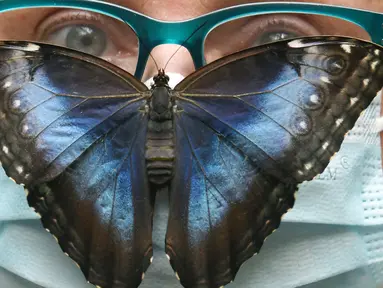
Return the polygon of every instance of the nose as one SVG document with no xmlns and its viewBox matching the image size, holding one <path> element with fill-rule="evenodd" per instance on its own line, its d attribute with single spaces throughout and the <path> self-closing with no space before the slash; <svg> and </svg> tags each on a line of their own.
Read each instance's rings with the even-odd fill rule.
<svg viewBox="0 0 383 288">
<path fill-rule="evenodd" d="M 154 76 L 158 73 L 158 69 L 164 68 L 166 73 L 174 73 L 181 74 L 184 78 L 195 70 L 192 58 L 189 52 L 186 48 L 179 45 L 169 44 L 164 44 L 158 46 L 154 48 L 151 52 L 152 57 L 149 58 L 144 72 L 143 79 L 145 81 L 150 78 Z M 157 64 L 158 67 L 155 66 L 154 59 Z"/>
</svg>

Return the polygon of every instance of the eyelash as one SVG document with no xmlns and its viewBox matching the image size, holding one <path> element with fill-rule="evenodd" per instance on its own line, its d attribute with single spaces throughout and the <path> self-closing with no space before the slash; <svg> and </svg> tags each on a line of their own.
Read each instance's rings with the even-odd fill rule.
<svg viewBox="0 0 383 288">
<path fill-rule="evenodd" d="M 293 33 L 299 35 L 318 35 L 319 33 L 318 29 L 313 25 L 311 23 L 310 19 L 305 19 L 304 15 L 278 14 L 277 15 L 265 14 L 266 15 L 253 16 L 242 18 L 223 24 L 230 30 L 236 31 L 227 36 L 225 30 L 222 31 L 218 29 L 217 33 L 215 34 L 208 35 L 207 40 L 205 43 L 205 54 L 208 63 L 216 59 L 237 51 L 259 45 L 255 43 L 266 33 L 279 32 L 284 32 Z M 232 45 L 223 45 L 229 41 Z M 229 26 L 231 22 L 233 26 Z M 221 36 L 225 34 L 225 38 Z"/>
<path fill-rule="evenodd" d="M 38 26 L 37 33 L 39 39 L 43 39 L 45 36 L 55 32 L 64 27 L 70 24 L 72 25 L 79 24 L 91 24 L 96 26 L 99 28 L 105 24 L 105 22 L 101 15 L 92 13 L 86 11 L 62 10 L 51 15 L 44 19 L 42 23 Z"/>
<path fill-rule="evenodd" d="M 61 10 L 45 18 L 37 27 L 35 35 L 39 41 L 43 41 L 50 35 L 70 25 L 92 25 L 105 32 L 109 43 L 111 43 L 115 46 L 115 50 L 120 51 L 123 53 L 134 54 L 138 48 L 133 45 L 129 46 L 124 45 L 124 43 L 136 43 L 137 38 L 132 29 L 125 24 L 121 22 L 121 28 L 118 24 L 120 24 L 118 21 L 112 18 L 109 19 L 105 16 L 91 12 L 80 10 L 74 10 L 64 9 L 66 10 Z"/>
<path fill-rule="evenodd" d="M 270 15 L 265 19 L 261 19 L 266 17 L 260 18 L 261 22 L 257 28 L 258 29 L 252 29 L 253 33 L 252 32 L 252 37 L 256 37 L 266 32 L 276 32 L 279 30 L 277 29 L 284 30 L 287 32 L 293 33 L 301 35 L 307 35 L 314 34 L 318 33 L 317 29 L 309 23 L 311 22 L 303 19 L 297 15 L 291 16 L 293 15 L 288 15 L 280 14 L 282 15 L 270 16 L 273 18 L 269 19 Z M 306 27 L 303 30 L 302 27 Z"/>
</svg>

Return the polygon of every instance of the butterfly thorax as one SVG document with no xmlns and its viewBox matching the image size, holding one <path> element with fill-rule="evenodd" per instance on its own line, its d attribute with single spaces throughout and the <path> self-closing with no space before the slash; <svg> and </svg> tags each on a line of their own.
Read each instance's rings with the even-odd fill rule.
<svg viewBox="0 0 383 288">
<path fill-rule="evenodd" d="M 154 84 L 152 87 L 152 93 L 149 105 L 149 118 L 146 145 L 146 164 L 149 181 L 155 184 L 163 184 L 168 182 L 171 178 L 173 173 L 174 151 L 174 142 L 173 121 L 172 104 L 170 100 L 170 89 L 168 85 L 169 77 L 160 70 L 158 75 L 154 79 Z"/>
</svg>

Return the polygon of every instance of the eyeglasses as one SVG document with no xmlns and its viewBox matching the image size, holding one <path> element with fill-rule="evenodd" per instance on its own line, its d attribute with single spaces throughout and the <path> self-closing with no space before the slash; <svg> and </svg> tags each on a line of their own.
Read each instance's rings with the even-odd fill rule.
<svg viewBox="0 0 383 288">
<path fill-rule="evenodd" d="M 138 47 L 138 52 L 134 74 L 138 78 L 142 77 L 150 52 L 155 47 L 162 44 L 174 44 L 183 45 L 190 53 L 196 69 L 206 64 L 204 49 L 205 41 L 210 32 L 217 27 L 230 21 L 256 15 L 291 13 L 329 16 L 345 20 L 362 28 L 369 34 L 371 41 L 377 44 L 383 44 L 383 14 L 370 11 L 338 6 L 311 3 L 289 2 L 276 2 L 245 4 L 222 9 L 190 20 L 175 22 L 160 21 L 121 6 L 105 2 L 92 0 L 62 0 L 58 2 L 53 0 L 2 0 L 0 4 L 0 12 L 8 11 L 25 8 L 48 7 L 81 9 L 95 12 L 115 18 L 129 25 L 139 38 L 141 43 Z"/>
</svg>

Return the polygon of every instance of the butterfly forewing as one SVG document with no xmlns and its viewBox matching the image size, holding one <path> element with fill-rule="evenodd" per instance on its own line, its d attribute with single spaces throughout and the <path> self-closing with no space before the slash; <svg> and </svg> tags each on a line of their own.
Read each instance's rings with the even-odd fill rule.
<svg viewBox="0 0 383 288">
<path fill-rule="evenodd" d="M 147 87 L 127 73 L 99 59 L 77 52 L 48 45 L 19 42 L 2 42 L 0 46 L 0 119 L 0 160 L 7 174 L 17 182 L 25 185 L 29 189 L 28 201 L 42 217 L 43 225 L 56 236 L 63 250 L 78 263 L 88 280 L 103 287 L 137 287 L 141 281 L 142 274 L 148 267 L 151 255 L 151 226 L 152 208 L 145 168 L 145 150 L 147 116 L 143 108 L 147 100 Z"/>
<path fill-rule="evenodd" d="M 333 37 L 312 37 L 281 42 L 247 50 L 221 59 L 197 71 L 175 87 L 174 97 L 177 110 L 174 116 L 176 126 L 177 152 L 175 172 L 171 187 L 170 212 L 166 242 L 166 249 L 184 287 L 218 287 L 231 281 L 242 263 L 260 249 L 265 238 L 279 226 L 281 217 L 293 204 L 295 191 L 298 183 L 311 179 L 325 169 L 334 153 L 339 150 L 345 134 L 351 128 L 362 111 L 368 106 L 383 85 L 382 50 L 380 46 L 357 40 Z"/>
</svg>

